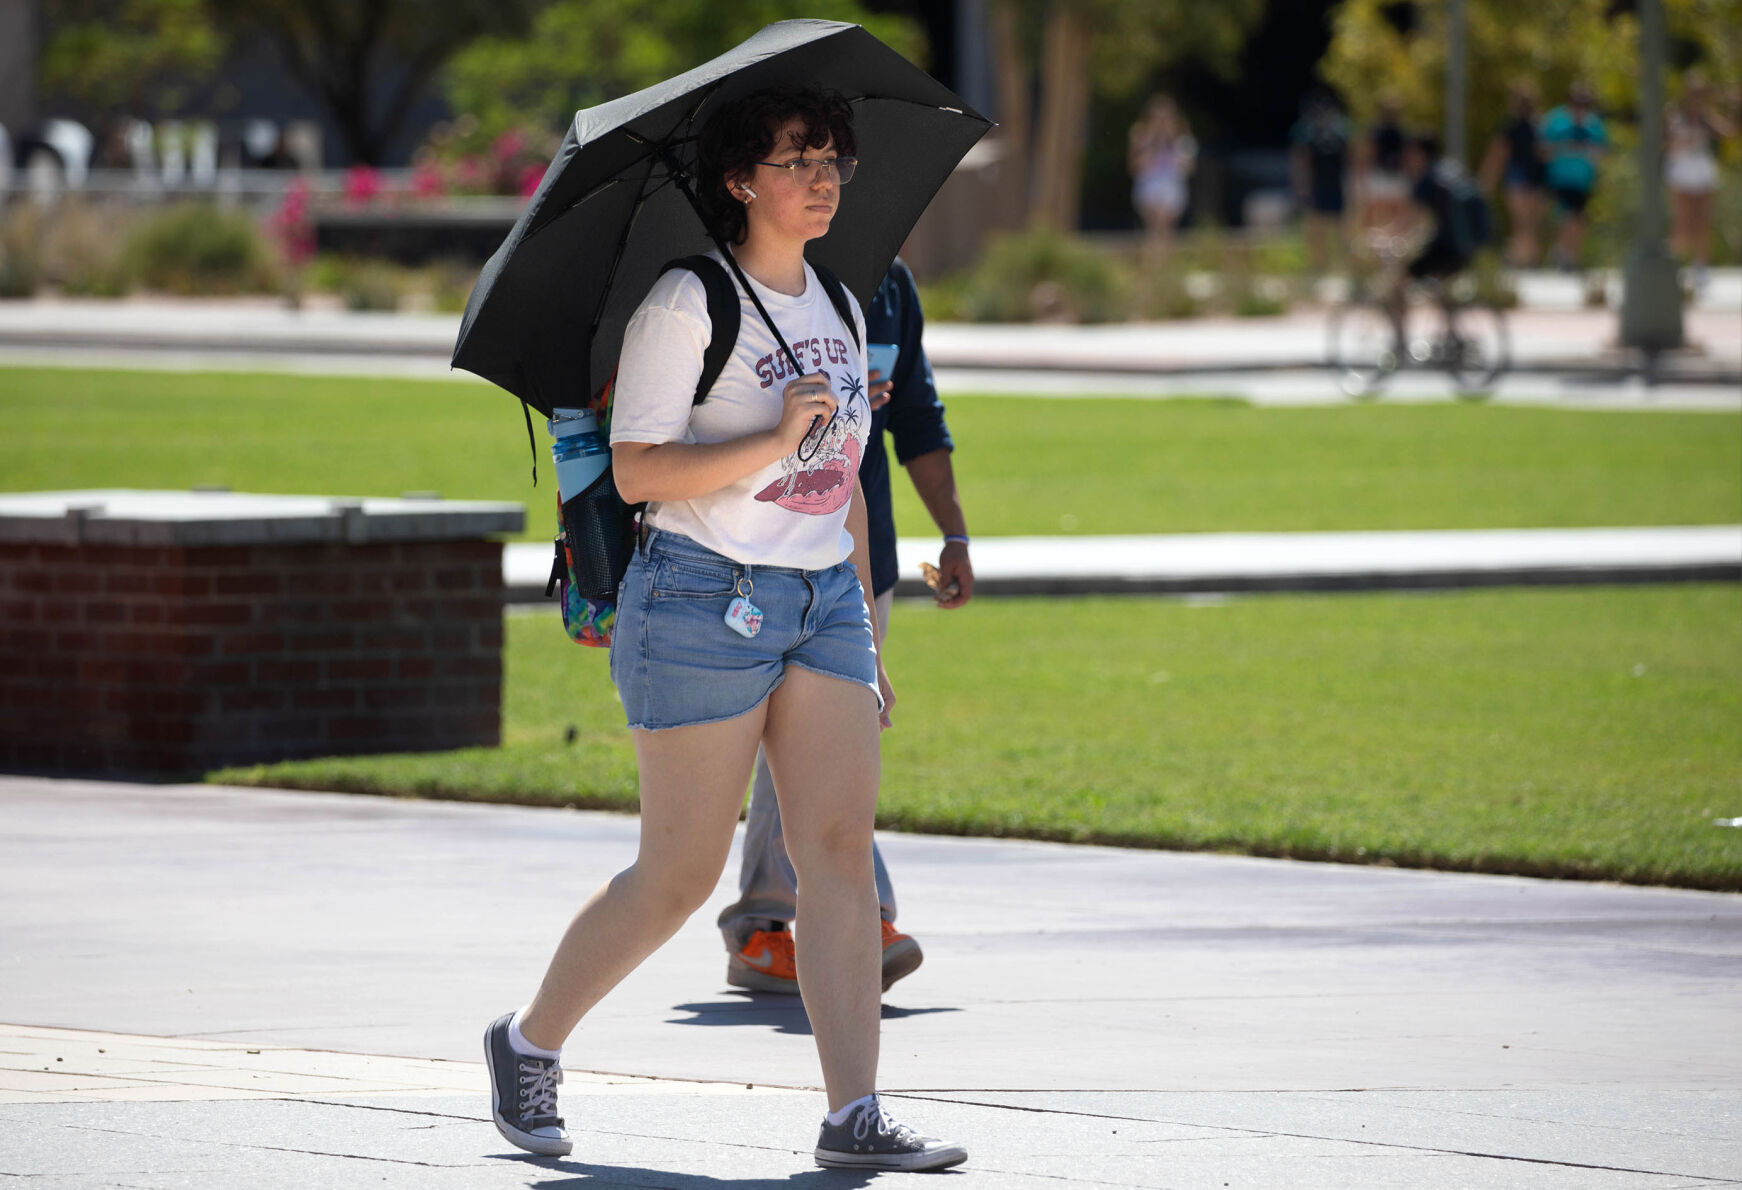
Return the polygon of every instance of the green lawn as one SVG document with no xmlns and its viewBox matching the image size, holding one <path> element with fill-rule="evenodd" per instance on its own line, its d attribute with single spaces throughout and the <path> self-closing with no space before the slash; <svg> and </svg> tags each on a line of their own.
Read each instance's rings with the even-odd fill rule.
<svg viewBox="0 0 1742 1190">
<path fill-rule="evenodd" d="M 1712 825 L 1742 813 L 1742 587 L 1723 585 L 1249 598 L 1209 604 L 1154 598 L 983 600 L 956 614 L 898 602 L 891 634 L 890 667 L 898 686 L 897 728 L 886 736 L 881 822 L 904 829 L 1247 852 L 1252 854 L 1742 889 L 1742 831 Z M 509 617 L 504 747 L 432 755 L 312 761 L 214 775 L 218 781 L 631 809 L 634 804 L 633 758 L 601 653 L 568 645 L 553 613 Z"/>
<path fill-rule="evenodd" d="M 1606 413 L 1457 405 L 1260 409 L 1235 401 L 962 397 L 951 400 L 949 415 L 970 525 L 977 535 L 1568 526 L 1732 523 L 1742 518 L 1742 418 L 1732 414 Z M 518 404 L 498 390 L 472 384 L 384 379 L 0 368 L 0 488 L 16 491 L 100 487 L 186 488 L 205 483 L 252 491 L 384 496 L 433 489 L 449 498 L 521 500 L 529 507 L 528 538 L 547 539 L 555 521 L 545 428 L 537 424 L 541 487 L 530 487 L 530 455 Z M 909 486 L 897 480 L 897 523 L 918 534 L 928 523 Z"/>
<path fill-rule="evenodd" d="M 922 604 L 898 604 L 890 655 L 901 703 L 886 745 L 885 824 L 911 828 L 1742 888 L 1742 832 L 1711 825 L 1742 810 L 1742 587 L 1710 586 L 1255 598 L 1208 606 L 1166 599 L 990 600 L 951 615 Z M 1742 417 L 1733 414 L 1605 413 L 1456 405 L 1257 409 L 1238 402 L 969 397 L 950 402 L 965 503 L 976 535 L 1735 523 L 1742 518 Z M 520 408 L 501 392 L 471 384 L 346 378 L 0 368 L 0 489 L 225 485 L 241 490 L 370 496 L 420 490 L 530 504 L 529 537 L 548 537 L 555 503 L 549 480 L 532 492 Z M 286 785 L 632 808 L 633 761 L 601 653 L 568 645 L 553 611 L 509 618 L 504 748 L 281 765 L 222 777 Z M 898 523 L 916 533 L 926 521 L 907 487 L 896 483 Z"/>
</svg>

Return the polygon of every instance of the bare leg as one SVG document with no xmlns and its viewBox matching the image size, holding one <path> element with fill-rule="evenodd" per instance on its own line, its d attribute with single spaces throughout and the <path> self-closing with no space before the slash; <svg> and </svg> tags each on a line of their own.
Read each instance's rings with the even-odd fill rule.
<svg viewBox="0 0 1742 1190">
<path fill-rule="evenodd" d="M 1308 210 L 1304 226 L 1309 270 L 1315 278 L 1325 276 L 1329 269 L 1328 241 L 1332 224 L 1332 217 L 1317 211 Z"/>
<path fill-rule="evenodd" d="M 1568 211 L 1564 215 L 1559 231 L 1558 246 L 1564 264 L 1576 270 L 1582 268 L 1581 259 L 1584 228 L 1584 215 Z"/>
<path fill-rule="evenodd" d="M 633 731 L 640 777 L 641 831 L 638 859 L 594 894 L 572 921 L 558 946 L 540 988 L 521 1020 L 522 1033 L 534 1046 L 558 1050 L 586 1012 L 665 941 L 711 895 L 726 860 L 769 704 L 765 702 L 750 713 L 728 721 L 653 732 Z M 874 993 L 878 985 L 875 969 L 868 978 Z"/>
<path fill-rule="evenodd" d="M 1534 267 L 1539 255 L 1537 236 L 1541 214 L 1539 193 L 1533 190 L 1515 186 L 1507 189 L 1506 196 L 1512 231 L 1509 253 L 1510 263 L 1516 268 Z"/>
<path fill-rule="evenodd" d="M 1687 240 L 1685 249 L 1687 257 L 1696 268 L 1703 268 L 1707 263 L 1709 252 L 1713 217 L 1717 195 L 1714 191 L 1683 196 L 1687 206 L 1686 215 Z"/>
<path fill-rule="evenodd" d="M 764 746 L 779 799 L 788 851 L 798 876 L 798 917 L 804 926 L 796 957 L 801 992 L 816 1041 L 831 1111 L 875 1090 L 880 1008 L 880 926 L 872 863 L 872 833 L 880 770 L 876 700 L 870 690 L 790 666 L 784 682 L 769 698 Z"/>
<path fill-rule="evenodd" d="M 1691 247 L 1689 195 L 1672 189 L 1669 194 L 1671 219 L 1670 238 L 1671 254 L 1685 262 L 1691 262 Z"/>
</svg>

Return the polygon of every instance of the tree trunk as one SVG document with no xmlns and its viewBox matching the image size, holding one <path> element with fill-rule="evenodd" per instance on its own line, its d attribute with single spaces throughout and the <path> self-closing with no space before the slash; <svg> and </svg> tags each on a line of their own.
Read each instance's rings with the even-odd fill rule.
<svg viewBox="0 0 1742 1190">
<path fill-rule="evenodd" d="M 1023 52 L 1014 0 L 991 0 L 991 22 L 999 127 L 996 131 L 1003 153 L 999 168 L 1002 178 L 1006 179 L 1002 192 L 1007 200 L 996 221 L 1000 227 L 1021 227 L 1029 222 L 1031 189 L 1030 178 L 1032 113 L 1030 65 Z"/>
<path fill-rule="evenodd" d="M 1047 14 L 1043 52 L 1041 109 L 1036 162 L 1036 199 L 1032 209 L 1031 225 L 1068 233 L 1076 230 L 1080 205 L 1082 163 L 1085 152 L 1085 125 L 1089 96 L 1089 30 L 1070 0 L 1054 0 Z"/>
</svg>

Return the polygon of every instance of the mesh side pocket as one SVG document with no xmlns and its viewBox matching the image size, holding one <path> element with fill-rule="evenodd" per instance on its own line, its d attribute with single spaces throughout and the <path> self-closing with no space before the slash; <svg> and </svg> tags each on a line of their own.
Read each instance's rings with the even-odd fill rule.
<svg viewBox="0 0 1742 1190">
<path fill-rule="evenodd" d="M 561 514 L 570 547 L 573 572 L 580 597 L 595 602 L 614 602 L 618 586 L 627 568 L 630 538 L 629 525 L 633 512 L 617 494 L 609 468 L 592 485 L 563 504 Z"/>
</svg>

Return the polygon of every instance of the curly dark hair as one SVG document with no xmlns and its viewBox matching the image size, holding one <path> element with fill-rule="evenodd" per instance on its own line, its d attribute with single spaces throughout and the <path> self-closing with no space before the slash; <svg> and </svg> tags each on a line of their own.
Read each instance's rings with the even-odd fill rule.
<svg viewBox="0 0 1742 1190">
<path fill-rule="evenodd" d="M 701 133 L 698 145 L 698 198 L 711 231 L 728 245 L 741 243 L 747 231 L 743 204 L 726 190 L 726 177 L 750 172 L 756 162 L 768 160 L 778 149 L 776 138 L 784 125 L 794 120 L 802 121 L 802 132 L 793 136 L 791 147 L 798 150 L 823 147 L 832 137 L 837 155 L 850 156 L 856 152 L 851 106 L 840 93 L 808 87 L 778 87 L 756 91 L 724 104 L 709 118 Z"/>
</svg>

